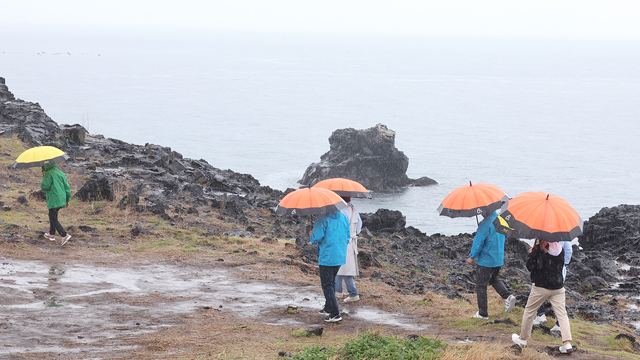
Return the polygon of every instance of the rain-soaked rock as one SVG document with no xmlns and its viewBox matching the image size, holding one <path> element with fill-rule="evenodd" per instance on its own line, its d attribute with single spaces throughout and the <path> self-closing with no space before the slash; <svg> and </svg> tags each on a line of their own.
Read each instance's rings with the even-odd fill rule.
<svg viewBox="0 0 640 360">
<path fill-rule="evenodd" d="M 135 208 L 139 203 L 139 196 L 134 194 L 127 194 L 123 196 L 118 205 L 119 208 L 122 209 L 129 207 Z"/>
<path fill-rule="evenodd" d="M 322 327 L 316 327 L 314 328 L 308 329 L 306 330 L 308 335 L 322 336 L 324 328 Z"/>
<path fill-rule="evenodd" d="M 145 229 L 141 226 L 136 226 L 132 228 L 130 232 L 135 238 L 135 236 L 139 236 L 141 234 L 146 234 L 150 233 L 149 231 Z"/>
<path fill-rule="evenodd" d="M 36 199 L 37 200 L 46 201 L 46 192 L 42 190 L 37 190 L 39 191 L 33 191 L 29 193 L 29 196 Z"/>
<path fill-rule="evenodd" d="M 591 292 L 595 290 L 604 289 L 608 287 L 608 285 L 606 281 L 602 278 L 598 276 L 590 276 L 584 279 L 583 279 L 581 283 L 581 287 L 583 292 Z"/>
<path fill-rule="evenodd" d="M 606 250 L 619 255 L 631 252 L 640 253 L 640 205 L 621 205 L 609 208 L 607 207 L 601 209 L 598 213 L 584 222 L 583 233 L 578 239 L 580 244 L 584 250 Z"/>
<path fill-rule="evenodd" d="M 85 128 L 78 124 L 72 125 L 61 125 L 62 135 L 68 139 L 71 144 L 78 145 L 84 145 L 85 138 L 88 132 Z"/>
<path fill-rule="evenodd" d="M 412 185 L 421 186 L 436 184 L 434 180 L 425 177 L 417 180 L 409 179 L 406 174 L 409 161 L 406 155 L 395 147 L 395 132 L 389 129 L 384 124 L 378 124 L 372 128 L 361 130 L 351 128 L 335 130 L 329 138 L 330 150 L 321 157 L 321 161 L 310 165 L 299 182 L 303 185 L 312 185 L 324 179 L 342 177 L 357 181 L 370 190 L 377 191 L 391 190 Z"/>
<path fill-rule="evenodd" d="M 260 241 L 262 242 L 270 244 L 274 244 L 278 242 L 278 239 L 276 238 L 269 237 L 265 237 Z"/>
<path fill-rule="evenodd" d="M 374 213 L 361 213 L 362 222 L 362 226 L 367 228 L 370 231 L 374 233 L 379 232 L 389 232 L 387 233 L 399 232 L 403 230 L 406 224 L 406 217 L 399 211 L 384 209 L 379 209 Z"/>
<path fill-rule="evenodd" d="M 111 185 L 106 177 L 102 177 L 97 180 L 89 180 L 76 192 L 75 196 L 84 201 L 96 201 L 105 200 L 112 201 L 115 199 L 115 195 L 113 189 Z"/>
</svg>

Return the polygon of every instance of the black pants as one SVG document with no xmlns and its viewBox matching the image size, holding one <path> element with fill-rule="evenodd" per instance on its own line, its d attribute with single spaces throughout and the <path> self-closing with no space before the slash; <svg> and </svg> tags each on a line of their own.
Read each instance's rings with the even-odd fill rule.
<svg viewBox="0 0 640 360">
<path fill-rule="evenodd" d="M 335 278 L 341 266 L 327 266 L 319 265 L 319 272 L 321 283 L 322 290 L 325 297 L 325 303 L 324 310 L 332 316 L 336 316 L 339 315 L 339 311 L 338 304 L 335 294 Z"/>
<path fill-rule="evenodd" d="M 54 235 L 55 235 L 56 231 L 57 230 L 59 234 L 63 237 L 67 235 L 67 233 L 58 220 L 58 213 L 61 208 L 52 208 L 54 209 L 49 209 L 49 212 L 48 217 L 49 215 L 50 229 L 49 234 Z"/>
<path fill-rule="evenodd" d="M 505 300 L 510 294 L 504 284 L 498 277 L 501 267 L 497 267 L 489 268 L 478 265 L 476 269 L 477 274 L 476 283 L 477 301 L 478 303 L 479 315 L 486 317 L 488 317 L 487 302 L 487 286 L 491 284 L 501 297 Z"/>
</svg>

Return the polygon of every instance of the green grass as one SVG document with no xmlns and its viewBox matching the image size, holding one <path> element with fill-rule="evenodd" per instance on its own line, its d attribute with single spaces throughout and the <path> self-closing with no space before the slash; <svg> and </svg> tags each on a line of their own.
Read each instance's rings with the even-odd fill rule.
<svg viewBox="0 0 640 360">
<path fill-rule="evenodd" d="M 419 337 L 414 339 L 401 339 L 394 337 L 387 337 L 371 331 L 359 334 L 357 338 L 346 343 L 343 347 L 338 349 L 332 348 L 321 348 L 317 346 L 306 347 L 299 353 L 294 355 L 292 359 L 301 360 L 322 360 L 331 358 L 338 355 L 340 359 L 349 360 L 372 359 L 407 360 L 416 360 L 437 359 L 446 347 L 443 342 L 430 338 Z"/>
<path fill-rule="evenodd" d="M 302 337 L 306 337 L 310 335 L 309 334 L 308 331 L 303 328 L 299 328 L 299 329 L 294 330 L 291 332 L 291 336 L 298 338 Z"/>
</svg>

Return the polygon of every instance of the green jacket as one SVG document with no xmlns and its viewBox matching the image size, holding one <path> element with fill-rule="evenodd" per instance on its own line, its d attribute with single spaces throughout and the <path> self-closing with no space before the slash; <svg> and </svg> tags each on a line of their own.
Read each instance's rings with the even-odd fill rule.
<svg viewBox="0 0 640 360">
<path fill-rule="evenodd" d="M 41 184 L 41 189 L 46 192 L 47 209 L 60 208 L 65 207 L 71 197 L 70 187 L 65 174 L 58 169 L 56 164 L 48 164 L 43 167 L 46 172 L 45 172 L 43 180 Z"/>
</svg>

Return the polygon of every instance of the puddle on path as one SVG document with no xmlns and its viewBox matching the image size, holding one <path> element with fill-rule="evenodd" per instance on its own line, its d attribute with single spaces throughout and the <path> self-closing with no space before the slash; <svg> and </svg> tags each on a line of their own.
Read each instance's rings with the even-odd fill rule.
<svg viewBox="0 0 640 360">
<path fill-rule="evenodd" d="M 280 315 L 291 303 L 297 305 L 299 310 L 315 314 L 325 301 L 319 286 L 293 286 L 287 283 L 262 281 L 238 280 L 233 274 L 242 270 L 197 266 L 173 265 L 155 265 L 126 268 L 97 267 L 72 264 L 50 265 L 37 261 L 25 261 L 2 259 L 0 267 L 0 329 L 3 335 L 0 356 L 45 352 L 83 356 L 90 354 L 89 358 L 113 357 L 114 353 L 126 354 L 131 348 L 124 345 L 118 338 L 156 331 L 162 327 L 175 325 L 169 322 L 173 315 L 187 314 L 205 306 L 215 307 L 241 317 L 261 319 L 262 323 L 304 327 L 309 326 L 304 317 L 299 320 Z M 387 325 L 414 331 L 430 329 L 427 325 L 417 325 L 410 316 L 388 313 L 375 308 L 350 305 L 350 316 L 361 321 Z M 318 325 L 322 318 L 318 315 Z"/>
</svg>

